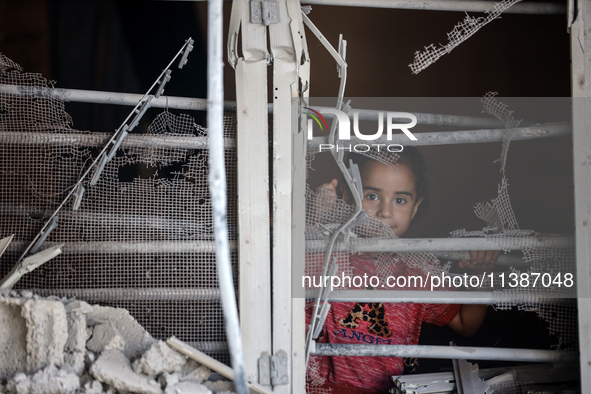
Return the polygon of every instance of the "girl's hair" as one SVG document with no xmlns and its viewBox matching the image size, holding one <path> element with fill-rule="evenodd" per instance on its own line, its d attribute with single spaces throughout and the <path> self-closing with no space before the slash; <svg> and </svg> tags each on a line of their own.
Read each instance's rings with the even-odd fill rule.
<svg viewBox="0 0 591 394">
<path fill-rule="evenodd" d="M 419 212 L 424 211 L 428 205 L 428 191 L 426 177 L 426 169 L 423 157 L 419 150 L 415 147 L 411 146 L 407 146 L 400 152 L 395 153 L 399 156 L 396 161 L 396 165 L 405 165 L 410 170 L 414 177 L 415 181 L 415 187 L 417 195 L 415 200 L 419 201 L 422 197 L 423 201 Z M 349 158 L 358 166 L 361 173 L 364 166 L 371 161 L 379 161 L 371 157 L 357 153 L 350 153 Z M 382 153 L 385 155 L 394 155 L 394 153 Z"/>
</svg>

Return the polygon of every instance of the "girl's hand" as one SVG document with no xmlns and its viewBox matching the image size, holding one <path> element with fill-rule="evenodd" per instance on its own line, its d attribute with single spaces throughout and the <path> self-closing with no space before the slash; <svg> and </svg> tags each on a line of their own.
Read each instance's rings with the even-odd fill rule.
<svg viewBox="0 0 591 394">
<path fill-rule="evenodd" d="M 482 250 L 480 251 L 470 251 L 470 260 L 464 260 L 459 263 L 459 267 L 470 270 L 474 273 L 482 273 L 493 269 L 499 255 L 501 251 L 495 250 Z"/>
<path fill-rule="evenodd" d="M 338 179 L 332 179 L 331 181 L 320 186 L 316 188 L 314 197 L 313 202 L 313 208 L 316 214 L 320 215 L 324 215 L 332 210 L 336 202 L 337 197 L 336 190 L 338 183 Z"/>
</svg>

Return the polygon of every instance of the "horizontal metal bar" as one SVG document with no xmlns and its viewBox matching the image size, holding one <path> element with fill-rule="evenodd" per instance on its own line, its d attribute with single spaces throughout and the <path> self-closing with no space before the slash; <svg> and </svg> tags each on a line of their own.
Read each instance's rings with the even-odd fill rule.
<svg viewBox="0 0 591 394">
<path fill-rule="evenodd" d="M 503 126 L 499 120 L 491 116 L 475 116 L 459 115 L 439 114 L 405 111 L 413 114 L 417 119 L 417 125 L 456 127 L 471 128 L 498 128 Z M 357 113 L 359 121 L 372 121 L 377 122 L 380 117 L 380 113 L 387 112 L 382 110 L 363 109 L 353 108 L 348 112 L 348 116 L 352 121 Z M 322 112 L 322 110 L 334 110 L 334 107 L 313 106 L 314 109 Z M 332 119 L 335 115 L 331 113 L 324 113 L 323 116 L 328 119 Z M 403 123 L 409 120 L 406 118 L 401 118 L 399 121 Z"/>
<path fill-rule="evenodd" d="M 374 302 L 432 304 L 476 304 L 491 305 L 512 303 L 516 304 L 525 302 L 554 303 L 569 303 L 577 296 L 574 287 L 571 293 L 566 292 L 556 293 L 536 291 L 509 292 L 495 291 L 431 291 L 409 290 L 334 290 L 329 293 L 328 300 L 332 302 Z M 306 298 L 316 298 L 319 290 L 306 290 Z"/>
<path fill-rule="evenodd" d="M 339 146 L 344 147 L 360 144 L 368 145 L 375 148 L 377 144 L 387 145 L 392 144 L 399 144 L 405 146 L 416 146 L 439 145 L 502 142 L 506 137 L 507 129 L 500 128 L 496 129 L 464 130 L 427 133 L 413 133 L 418 140 L 410 140 L 405 134 L 393 134 L 391 140 L 387 140 L 385 137 L 372 141 L 363 141 L 353 137 L 350 141 L 340 141 Z M 511 140 L 525 140 L 551 138 L 571 135 L 571 124 L 567 122 L 559 122 L 511 129 Z M 307 143 L 310 151 L 320 151 L 320 144 L 328 144 L 328 137 L 315 137 Z M 358 151 L 353 147 L 346 151 Z M 362 148 L 358 148 L 359 152 L 363 152 Z M 328 147 L 322 150 L 328 151 Z M 380 149 L 386 150 L 386 146 Z"/>
<path fill-rule="evenodd" d="M 556 236 L 546 235 L 537 237 L 474 238 L 388 239 L 377 239 L 363 238 L 351 239 L 348 244 L 337 242 L 332 250 L 343 252 L 427 252 L 450 251 L 514 249 L 525 249 L 571 248 L 575 246 L 573 238 L 568 236 Z M 203 240 L 193 241 L 168 241 L 122 242 L 114 241 L 92 242 L 65 242 L 62 249 L 64 254 L 73 253 L 151 253 L 180 252 L 211 253 L 215 252 L 215 245 L 213 241 Z M 306 240 L 306 252 L 323 252 L 326 247 L 326 240 Z M 24 246 L 25 242 L 12 242 L 6 251 L 18 251 Z M 237 249 L 237 241 L 231 241 L 230 245 L 233 251 Z M 57 242 L 46 242 L 47 247 L 56 246 Z"/>
<path fill-rule="evenodd" d="M 446 11 L 475 12 L 486 12 L 492 10 L 497 2 L 493 1 L 462 1 L 442 0 L 420 1 L 396 0 L 303 0 L 301 4 L 340 6 L 402 9 L 419 10 Z M 526 2 L 518 3 L 505 10 L 504 13 L 527 14 L 554 15 L 562 15 L 566 14 L 566 4 L 558 3 Z"/>
<path fill-rule="evenodd" d="M 96 289 L 28 289 L 34 293 L 46 297 L 51 295 L 61 297 L 73 298 L 95 302 L 137 301 L 160 301 L 193 300 L 216 300 L 220 299 L 220 291 L 216 288 L 98 288 Z"/>
<path fill-rule="evenodd" d="M 447 251 L 484 250 L 515 249 L 523 249 L 574 248 L 574 239 L 570 236 L 545 235 L 543 236 L 484 238 L 441 238 L 407 239 L 402 238 L 394 239 L 359 238 L 351 239 L 348 243 L 336 242 L 333 251 L 356 252 L 424 252 Z M 326 248 L 327 240 L 306 240 L 306 248 L 307 252 L 323 252 Z"/>
<path fill-rule="evenodd" d="M 23 86 L 0 84 L 0 93 L 17 96 L 26 97 L 51 97 L 62 100 L 73 102 L 80 102 L 118 105 L 135 106 L 143 96 L 142 94 L 110 92 L 87 90 L 51 88 L 32 86 Z M 175 109 L 205 111 L 207 108 L 207 99 L 166 96 L 151 99 L 151 107 Z M 228 112 L 236 112 L 236 102 L 224 102 L 224 110 Z"/>
<path fill-rule="evenodd" d="M 0 144 L 13 145 L 62 145 L 73 146 L 94 147 L 103 146 L 106 141 L 108 141 L 112 134 L 102 133 L 89 133 L 69 132 L 65 129 L 63 133 L 53 132 L 29 132 L 25 133 L 2 131 L 0 128 Z M 207 149 L 207 137 L 186 136 L 188 137 L 177 136 L 146 134 L 129 134 L 122 143 L 121 148 L 167 148 L 190 149 Z M 236 149 L 236 140 L 232 138 L 224 138 L 224 145 L 225 149 Z"/>
<path fill-rule="evenodd" d="M 197 240 L 193 241 L 156 241 L 134 242 L 118 242 L 114 241 L 92 242 L 63 242 L 62 254 L 85 253 L 118 254 L 149 253 L 215 253 L 215 243 L 212 241 L 204 241 Z M 24 242 L 14 242 L 8 247 L 7 251 L 21 251 L 28 244 Z M 62 243 L 50 242 L 46 242 L 43 247 L 51 247 Z M 237 250 L 237 245 L 236 241 L 230 241 L 231 250 Z"/>
<path fill-rule="evenodd" d="M 563 351 L 523 349 L 452 346 L 406 345 L 397 345 L 353 344 L 316 343 L 310 354 L 324 356 L 367 356 L 390 357 L 411 357 L 445 359 L 493 360 L 497 360 L 521 362 L 548 362 L 552 363 L 574 361 L 578 358 L 578 353 L 573 351 Z"/>
<path fill-rule="evenodd" d="M 138 94 L 110 92 L 86 90 L 50 88 L 43 87 L 10 85 L 0 84 L 0 93 L 20 97 L 50 97 L 75 102 L 135 106 L 143 96 Z M 417 118 L 417 125 L 454 126 L 468 128 L 496 128 L 501 126 L 500 122 L 492 117 L 465 116 L 441 114 L 436 114 L 412 112 Z M 151 99 L 151 107 L 205 111 L 206 107 L 206 100 L 202 99 L 182 97 L 163 96 Z M 359 120 L 377 120 L 380 111 L 376 110 L 355 108 L 354 112 L 359 114 Z M 236 102 L 226 101 L 223 108 L 227 112 L 236 112 Z M 269 114 L 273 113 L 273 104 L 267 104 Z M 331 118 L 332 114 L 326 114 L 326 117 Z M 328 107 L 314 107 L 320 109 Z M 354 116 L 352 111 L 350 117 Z"/>
<path fill-rule="evenodd" d="M 399 144 L 405 146 L 418 146 L 502 142 L 507 129 L 480 129 L 482 130 L 436 132 L 432 133 L 414 133 L 418 140 L 411 140 L 404 135 L 393 135 L 391 141 L 384 138 L 373 141 L 362 141 L 356 138 L 349 141 L 342 141 L 338 144 L 341 150 L 362 152 L 364 148 L 354 146 L 361 144 L 376 148 L 378 144 L 382 145 L 381 149 L 386 150 L 386 146 L 392 144 Z M 102 146 L 111 134 L 103 133 L 85 133 L 69 132 L 57 133 L 33 132 L 25 133 L 2 131 L 0 128 L 0 144 L 15 145 L 60 145 L 93 147 Z M 207 149 L 207 137 L 188 137 L 145 134 L 129 134 L 122 144 L 122 148 L 167 148 L 190 149 Z M 512 140 L 523 140 L 551 138 L 571 135 L 570 123 L 556 123 L 532 127 L 518 128 L 512 130 Z M 307 142 L 309 151 L 319 151 L 323 144 L 323 151 L 329 151 L 327 137 L 315 137 Z M 232 138 L 224 138 L 224 149 L 236 149 L 236 140 Z"/>
</svg>

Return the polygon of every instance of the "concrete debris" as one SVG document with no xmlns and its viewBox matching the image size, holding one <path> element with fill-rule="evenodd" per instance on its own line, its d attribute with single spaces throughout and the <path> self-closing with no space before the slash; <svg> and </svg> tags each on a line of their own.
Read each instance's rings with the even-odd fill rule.
<svg viewBox="0 0 591 394">
<path fill-rule="evenodd" d="M 37 372 L 30 377 L 21 372 L 17 374 L 6 384 L 6 392 L 20 394 L 68 394 L 74 392 L 80 386 L 79 378 L 74 372 L 69 370 L 69 368 L 59 369 L 54 365 L 49 366 Z"/>
<path fill-rule="evenodd" d="M 193 360 L 189 360 L 162 341 L 157 341 L 124 309 L 91 305 L 82 301 L 52 297 L 43 298 L 28 291 L 0 292 L 0 386 L 0 392 L 13 394 L 60 393 L 101 394 L 133 393 L 162 394 L 182 394 L 186 393 L 203 394 L 218 394 L 230 392 L 234 385 Z"/>
<path fill-rule="evenodd" d="M 110 349 L 103 352 L 92 366 L 89 371 L 91 375 L 101 382 L 107 384 L 124 393 L 129 392 L 151 394 L 161 394 L 162 390 L 160 384 L 146 376 L 136 373 L 132 370 L 130 362 L 120 350 L 114 349 Z"/>
<path fill-rule="evenodd" d="M 0 297 L 0 324 L 2 335 L 0 335 L 0 380 L 8 378 L 18 372 L 28 372 L 27 363 L 26 339 L 27 329 L 25 320 L 21 315 L 21 310 L 20 305 L 12 302 L 1 302 L 5 301 Z"/>
<path fill-rule="evenodd" d="M 85 346 L 89 349 L 94 352 L 100 353 L 106 350 L 118 349 L 119 350 L 124 350 L 126 345 L 124 338 L 111 321 L 98 324 L 94 327 L 92 336 Z"/>
<path fill-rule="evenodd" d="M 137 360 L 133 364 L 134 371 L 138 373 L 143 373 L 147 375 L 152 376 L 167 372 L 179 371 L 186 362 L 186 357 L 172 349 L 163 341 L 158 341 Z"/>
<path fill-rule="evenodd" d="M 198 363 L 193 360 L 189 361 L 193 363 L 198 366 L 192 370 L 185 375 L 185 379 L 193 381 L 200 383 L 209 379 L 212 373 L 210 369 L 204 366 L 199 365 Z"/>
<path fill-rule="evenodd" d="M 124 309 L 100 306 L 95 304 L 92 311 L 86 315 L 90 325 L 97 323 L 111 322 L 121 334 L 125 340 L 125 348 L 123 351 L 127 358 L 134 359 L 138 357 L 157 341 Z"/>
</svg>

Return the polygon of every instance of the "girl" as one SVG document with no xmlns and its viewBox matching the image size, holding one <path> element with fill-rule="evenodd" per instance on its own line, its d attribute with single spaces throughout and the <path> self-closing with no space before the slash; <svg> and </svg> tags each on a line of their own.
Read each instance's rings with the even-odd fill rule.
<svg viewBox="0 0 591 394">
<path fill-rule="evenodd" d="M 417 345 L 422 322 L 448 326 L 462 335 L 471 336 L 477 332 L 485 318 L 487 307 L 482 305 L 406 304 L 337 302 L 332 305 L 318 342 L 385 345 L 392 344 Z M 406 147 L 393 164 L 387 164 L 391 159 L 380 160 L 355 154 L 352 159 L 359 167 L 363 188 L 362 208 L 372 217 L 376 219 L 397 237 L 403 237 L 426 197 L 423 158 L 415 148 Z M 323 384 L 322 388 L 332 388 L 333 392 L 344 393 L 387 392 L 393 384 L 390 376 L 403 374 L 405 363 L 401 358 L 377 357 L 338 357 L 313 358 L 310 363 Z M 388 274 L 394 276 L 425 276 L 425 271 L 408 262 L 408 256 L 400 256 L 395 253 L 356 253 L 347 257 L 353 275 L 376 275 L 379 267 L 387 267 Z M 336 202 L 339 183 L 334 179 L 316 189 L 316 195 L 323 196 L 322 201 L 318 200 L 314 203 L 316 211 L 330 209 Z M 461 267 L 483 270 L 490 268 L 498 258 L 499 251 L 470 252 L 471 260 L 462 262 Z M 340 189 L 346 202 L 352 200 L 347 190 Z M 425 262 L 428 266 L 434 262 Z M 310 392 L 313 386 L 309 385 Z"/>
</svg>

